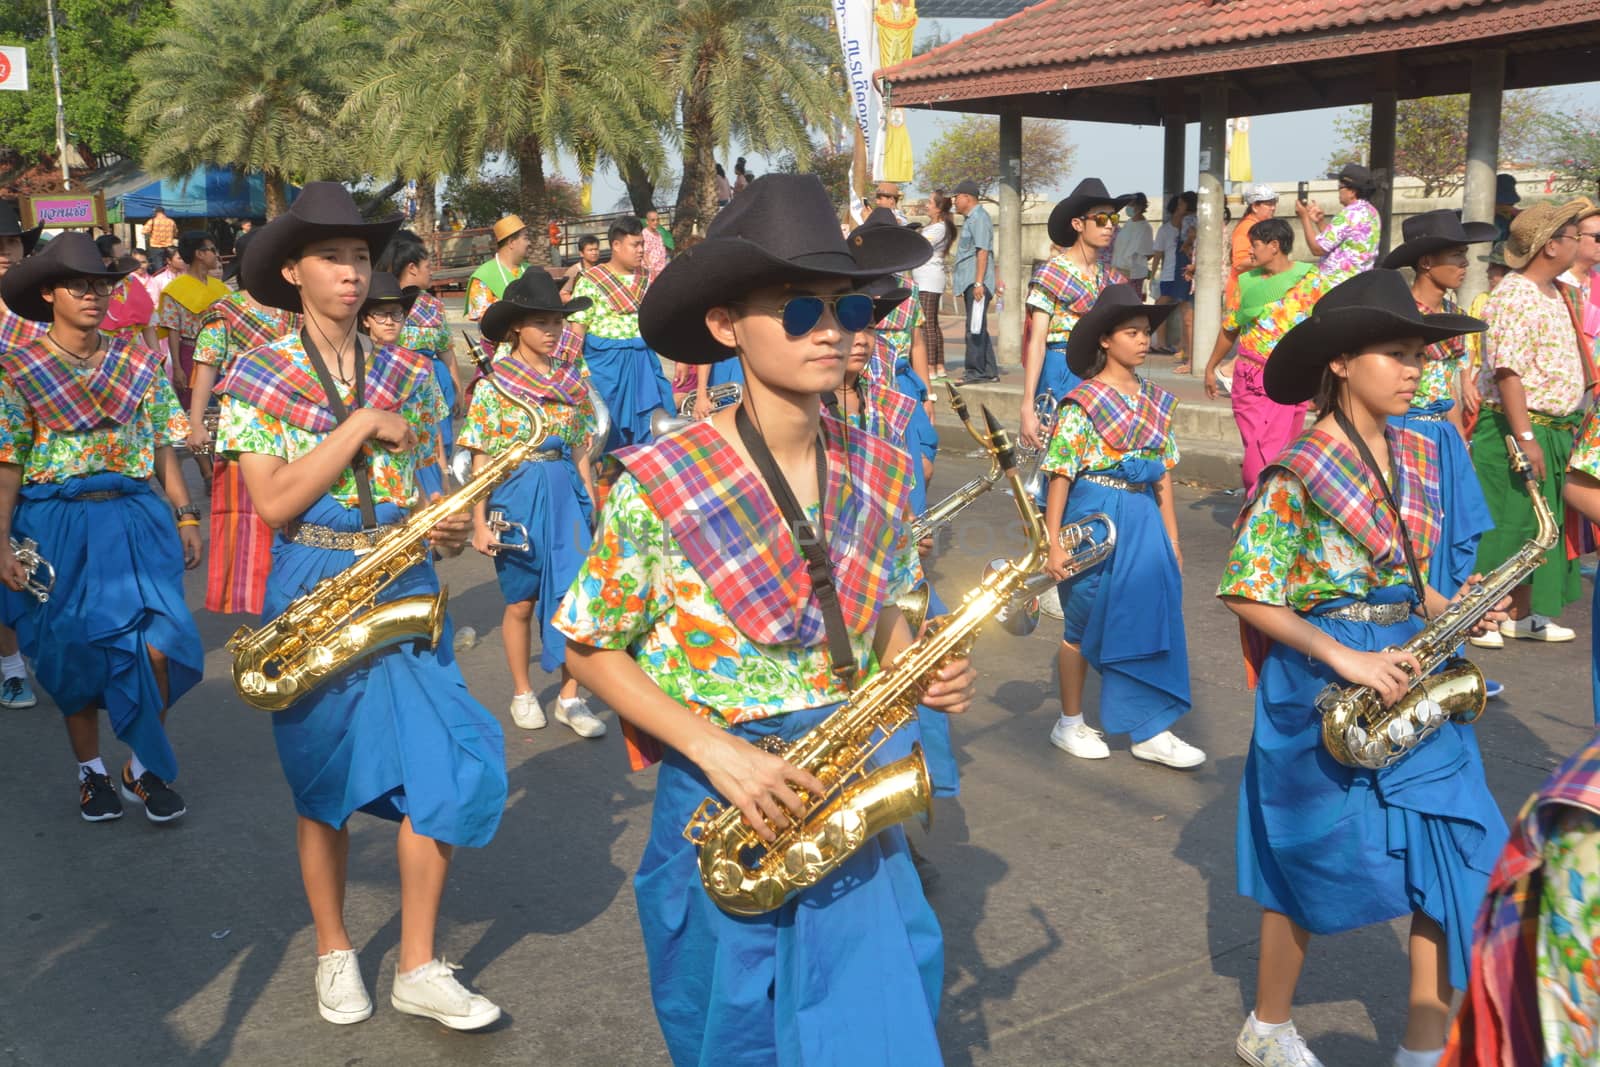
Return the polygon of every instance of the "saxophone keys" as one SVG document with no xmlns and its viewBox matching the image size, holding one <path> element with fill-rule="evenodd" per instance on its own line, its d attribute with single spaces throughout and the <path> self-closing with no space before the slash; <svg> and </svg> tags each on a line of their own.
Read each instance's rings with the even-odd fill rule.
<svg viewBox="0 0 1600 1067">
<path fill-rule="evenodd" d="M 1402 715 L 1394 718 L 1384 730 L 1387 740 L 1392 744 L 1403 750 L 1414 746 L 1417 739 L 1416 729 L 1409 716 Z"/>
<path fill-rule="evenodd" d="M 1442 706 L 1435 700 L 1426 697 L 1418 701 L 1413 713 L 1418 724 L 1425 729 L 1437 728 L 1443 721 L 1445 716 Z"/>
</svg>

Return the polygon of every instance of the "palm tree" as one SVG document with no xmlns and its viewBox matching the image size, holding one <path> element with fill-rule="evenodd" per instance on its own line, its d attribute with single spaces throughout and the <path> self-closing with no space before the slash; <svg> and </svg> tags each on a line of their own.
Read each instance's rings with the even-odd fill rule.
<svg viewBox="0 0 1600 1067">
<path fill-rule="evenodd" d="M 628 51 L 630 9 L 611 0 L 399 0 L 391 10 L 395 28 L 387 53 L 361 80 L 345 111 L 368 126 L 382 162 L 401 174 L 475 174 L 488 154 L 503 153 L 517 165 L 521 207 L 530 222 L 548 217 L 544 157 L 560 147 L 588 146 L 605 159 L 636 158 L 648 169 L 659 168 L 662 158 L 660 116 L 670 109 L 670 99 L 647 65 Z M 546 252 L 543 242 L 534 243 L 535 255 Z"/>
<path fill-rule="evenodd" d="M 139 87 L 130 108 L 130 125 L 145 130 L 143 164 L 155 173 L 177 176 L 208 164 L 264 173 L 269 217 L 286 208 L 289 181 L 348 177 L 359 170 L 351 156 L 354 133 L 339 117 L 354 72 L 376 57 L 376 44 L 368 21 L 319 0 L 175 0 L 173 23 L 158 32 L 151 47 L 132 57 Z"/>
<path fill-rule="evenodd" d="M 682 170 L 675 225 L 680 240 L 710 220 L 716 209 L 714 151 L 735 137 L 752 153 L 788 151 L 802 156 L 811 149 L 810 128 L 826 128 L 846 114 L 846 97 L 834 71 L 836 42 L 829 25 L 830 5 L 822 0 L 659 0 L 640 20 L 639 38 L 655 49 L 663 80 L 677 94 L 681 112 Z"/>
</svg>

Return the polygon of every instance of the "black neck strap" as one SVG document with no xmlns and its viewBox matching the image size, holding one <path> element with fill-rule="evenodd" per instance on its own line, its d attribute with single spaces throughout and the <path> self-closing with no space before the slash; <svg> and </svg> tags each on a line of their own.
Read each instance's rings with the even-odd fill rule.
<svg viewBox="0 0 1600 1067">
<path fill-rule="evenodd" d="M 326 362 L 307 331 L 302 329 L 300 339 L 325 395 L 329 407 L 338 423 L 343 424 L 350 416 L 351 412 L 364 406 L 365 384 L 365 353 L 358 335 L 355 339 L 354 397 L 353 407 L 345 404 Z M 363 444 L 352 459 L 350 466 L 355 480 L 359 507 L 364 527 L 369 530 L 377 529 L 377 522 L 370 475 L 370 461 Z"/>
<path fill-rule="evenodd" d="M 805 557 L 812 588 L 822 613 L 833 673 L 848 689 L 853 687 L 858 668 L 841 608 L 825 543 L 825 529 L 811 522 L 798 502 L 765 442 L 752 423 L 745 405 L 741 404 L 735 411 L 735 424 L 741 440 L 763 478 Z M 828 489 L 828 478 L 825 440 L 819 430 L 816 445 L 816 463 L 819 494 L 825 497 Z"/>
<path fill-rule="evenodd" d="M 1360 457 L 1377 480 L 1386 502 L 1393 515 L 1413 586 L 1417 595 L 1420 610 L 1424 618 L 1428 617 L 1425 586 L 1409 533 L 1390 483 L 1364 439 L 1358 434 L 1347 415 L 1337 407 L 1334 411 L 1335 421 L 1347 436 Z M 1393 478 L 1398 479 L 1391 452 L 1390 467 Z"/>
</svg>

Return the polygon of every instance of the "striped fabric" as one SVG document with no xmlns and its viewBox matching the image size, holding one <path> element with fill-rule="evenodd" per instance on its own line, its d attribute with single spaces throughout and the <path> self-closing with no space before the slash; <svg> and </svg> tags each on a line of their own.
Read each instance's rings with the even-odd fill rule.
<svg viewBox="0 0 1600 1067">
<path fill-rule="evenodd" d="M 716 428 L 704 421 L 650 444 L 617 450 L 606 465 L 606 479 L 613 482 L 622 468 L 637 478 L 653 509 L 662 516 L 682 552 L 738 628 L 755 644 L 816 646 L 826 639 L 822 611 L 814 599 L 804 557 L 758 473 L 745 464 Z M 875 624 L 890 590 L 892 564 L 912 485 L 908 454 L 869 434 L 848 434 L 842 422 L 823 416 L 829 475 L 822 520 L 845 624 L 855 633 L 865 633 Z"/>
<path fill-rule="evenodd" d="M 609 269 L 600 268 L 586 272 L 584 276 L 601 291 L 614 311 L 620 314 L 636 314 L 650 281 L 649 273 L 642 268 L 632 276 L 632 283 L 625 283 Z"/>
<path fill-rule="evenodd" d="M 272 532 L 253 508 L 238 464 L 218 459 L 215 467 L 210 496 L 210 538 L 204 608 L 210 612 L 260 614 L 263 608 L 266 583 L 271 566 Z"/>
<path fill-rule="evenodd" d="M 0 356 L 0 367 L 40 422 L 58 432 L 80 432 L 129 422 L 162 368 L 158 357 L 143 346 L 120 337 L 111 337 L 99 368 L 86 378 L 79 378 L 40 340 Z"/>
<path fill-rule="evenodd" d="M 1066 396 L 1065 402 L 1075 404 L 1083 410 L 1097 433 L 1116 451 L 1158 450 L 1166 439 L 1177 400 L 1173 394 L 1148 381 L 1141 382 L 1141 396 L 1132 400 L 1114 388 L 1095 378 L 1081 383 Z"/>
<path fill-rule="evenodd" d="M 292 334 L 270 344 L 252 350 L 236 358 L 219 390 L 297 427 L 315 433 L 329 433 L 338 425 L 315 373 L 311 371 L 298 335 Z M 369 354 L 365 382 L 365 406 L 397 412 L 407 398 L 426 381 L 431 381 L 431 362 L 419 354 L 392 346 L 382 346 Z"/>
<path fill-rule="evenodd" d="M 1288 470 L 1302 482 L 1313 501 L 1364 547 L 1380 569 L 1408 567 L 1395 522 L 1381 490 L 1354 448 L 1314 428 L 1290 445 L 1272 465 Z M 1391 457 L 1399 473 L 1394 495 L 1413 541 L 1413 550 L 1421 566 L 1430 558 L 1440 536 L 1439 469 L 1436 447 L 1422 433 L 1390 427 L 1386 431 Z"/>
<path fill-rule="evenodd" d="M 49 325 L 21 317 L 8 309 L 0 308 L 0 354 L 26 346 L 44 335 Z"/>
</svg>

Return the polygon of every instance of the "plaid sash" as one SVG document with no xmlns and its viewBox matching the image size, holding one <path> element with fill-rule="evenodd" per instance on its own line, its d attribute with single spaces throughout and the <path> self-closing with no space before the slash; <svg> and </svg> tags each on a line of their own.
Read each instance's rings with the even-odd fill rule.
<svg viewBox="0 0 1600 1067">
<path fill-rule="evenodd" d="M 1292 443 L 1272 465 L 1288 470 L 1302 482 L 1313 501 L 1366 549 L 1376 566 L 1386 569 L 1407 567 L 1396 524 L 1380 488 L 1354 448 L 1313 429 Z M 1386 431 L 1392 462 L 1398 473 L 1398 483 L 1392 487 L 1405 523 L 1414 540 L 1413 548 L 1419 562 L 1430 558 L 1441 534 L 1438 491 L 1439 471 L 1436 447 L 1421 433 L 1390 427 Z"/>
<path fill-rule="evenodd" d="M 863 426 L 866 431 L 879 437 L 898 447 L 904 447 L 906 430 L 917 406 L 917 400 L 890 387 L 869 387 L 862 389 L 863 407 Z"/>
<path fill-rule="evenodd" d="M 300 428 L 315 433 L 329 433 L 336 427 L 337 421 L 297 334 L 292 334 L 243 354 L 234 360 L 219 391 L 225 393 Z M 432 375 L 430 362 L 416 353 L 392 346 L 383 346 L 370 353 L 366 373 L 365 406 L 396 412 Z"/>
<path fill-rule="evenodd" d="M 225 359 L 271 343 L 298 328 L 298 317 L 295 313 L 273 309 L 257 309 L 250 304 L 246 293 L 236 292 L 218 301 L 205 311 L 201 319 L 201 329 L 220 323 L 225 331 L 227 348 Z"/>
<path fill-rule="evenodd" d="M 407 318 L 407 324 L 422 329 L 433 329 L 443 325 L 445 320 L 444 304 L 431 294 L 425 292 L 419 294 Z"/>
<path fill-rule="evenodd" d="M 609 458 L 602 476 L 608 485 L 625 469 L 637 478 L 652 506 L 665 521 L 683 553 L 740 631 L 756 644 L 817 646 L 825 640 L 825 627 L 802 554 L 760 476 L 738 456 L 716 428 L 704 421 L 650 444 L 620 449 Z M 911 486 L 908 454 L 869 434 L 849 434 L 845 425 L 827 416 L 822 417 L 830 482 L 824 495 L 823 523 L 846 627 L 857 634 L 869 632 L 888 597 L 895 549 Z"/>
<path fill-rule="evenodd" d="M 42 339 L 0 356 L 0 366 L 38 420 L 57 432 L 81 432 L 129 423 L 162 368 L 157 356 L 141 345 L 119 337 L 107 337 L 107 349 L 100 365 L 89 376 L 80 378 L 52 354 Z"/>
<path fill-rule="evenodd" d="M 26 346 L 45 334 L 48 328 L 47 324 L 24 318 L 5 308 L 0 308 L 0 354 Z"/>
<path fill-rule="evenodd" d="M 876 325 L 874 336 L 874 350 L 867 376 L 876 382 L 893 378 L 898 359 L 909 354 L 911 346 L 910 331 L 915 312 L 919 305 L 918 291 L 909 274 L 903 272 L 895 277 L 896 286 L 911 289 L 911 294 Z"/>
<path fill-rule="evenodd" d="M 1053 257 L 1037 267 L 1029 286 L 1038 288 L 1051 298 L 1057 311 L 1080 316 L 1092 309 L 1100 294 L 1107 286 L 1126 282 L 1127 278 L 1121 271 L 1107 266 L 1102 262 L 1098 263 L 1094 278 L 1085 278 L 1077 272 L 1078 268 L 1063 256 Z"/>
<path fill-rule="evenodd" d="M 555 402 L 570 405 L 578 404 L 586 389 L 576 365 L 569 363 L 554 363 L 549 377 L 540 376 L 535 370 L 519 360 L 507 357 L 496 361 L 493 366 L 493 376 L 497 384 L 515 396 L 532 403 Z"/>
<path fill-rule="evenodd" d="M 1140 396 L 1131 399 L 1112 387 L 1095 378 L 1081 382 L 1064 399 L 1078 406 L 1084 411 L 1097 433 L 1115 451 L 1159 450 L 1166 438 L 1177 399 L 1173 394 L 1148 381 L 1141 382 Z"/>
<path fill-rule="evenodd" d="M 582 275 L 600 289 L 613 310 L 621 314 L 636 314 L 650 282 L 649 274 L 642 267 L 632 275 L 633 282 L 625 283 L 609 269 L 600 267 Z"/>
<path fill-rule="evenodd" d="M 1458 336 L 1430 344 L 1423 351 L 1424 359 L 1438 361 L 1464 358 L 1467 353 L 1467 335 Z M 1454 314 L 1461 314 L 1460 306 L 1446 294 L 1439 313 Z M 1417 301 L 1417 308 L 1424 314 L 1434 314 L 1434 310 Z"/>
</svg>

